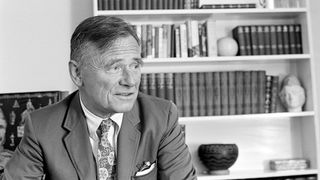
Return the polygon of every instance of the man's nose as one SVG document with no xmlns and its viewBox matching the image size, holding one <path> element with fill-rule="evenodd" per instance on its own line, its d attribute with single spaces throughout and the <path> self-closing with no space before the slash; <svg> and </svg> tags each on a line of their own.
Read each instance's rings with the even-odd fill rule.
<svg viewBox="0 0 320 180">
<path fill-rule="evenodd" d="M 135 85 L 137 76 L 138 75 L 127 67 L 124 67 L 122 73 L 122 77 L 120 81 L 120 84 L 123 85 L 130 86 L 130 87 Z"/>
</svg>

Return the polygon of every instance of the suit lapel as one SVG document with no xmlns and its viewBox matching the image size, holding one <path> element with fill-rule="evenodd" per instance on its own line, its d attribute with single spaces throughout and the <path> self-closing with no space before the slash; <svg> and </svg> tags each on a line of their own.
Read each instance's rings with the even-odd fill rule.
<svg viewBox="0 0 320 180">
<path fill-rule="evenodd" d="M 122 124 L 118 138 L 118 148 L 117 153 L 118 151 L 117 158 L 118 156 L 117 163 L 117 179 L 131 179 L 131 173 L 133 170 L 135 166 L 135 160 L 138 148 L 138 146 L 140 138 L 140 132 L 137 128 L 137 124 L 141 121 L 138 115 L 139 110 L 138 109 L 138 105 L 136 102 L 132 110 L 127 113 L 124 113 L 124 115 Z"/>
<path fill-rule="evenodd" d="M 80 93 L 76 93 L 71 103 L 63 126 L 70 132 L 67 135 L 64 139 L 64 142 L 70 158 L 81 180 L 85 180 L 92 179 L 90 180 L 96 179 L 96 163 L 95 163 L 91 145 L 89 139 L 89 135 L 86 121 L 80 105 L 79 94 Z"/>
</svg>

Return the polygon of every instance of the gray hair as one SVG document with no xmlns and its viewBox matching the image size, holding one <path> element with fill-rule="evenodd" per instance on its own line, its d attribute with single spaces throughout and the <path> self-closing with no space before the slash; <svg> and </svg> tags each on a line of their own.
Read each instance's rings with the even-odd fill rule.
<svg viewBox="0 0 320 180">
<path fill-rule="evenodd" d="M 86 19 L 79 24 L 76 28 L 72 36 L 71 41 L 71 49 L 70 58 L 75 61 L 82 65 L 91 62 L 85 62 L 86 59 L 91 58 L 95 55 L 100 55 L 104 53 L 118 38 L 132 36 L 136 39 L 137 43 L 140 44 L 139 39 L 135 31 L 133 30 L 132 25 L 117 17 L 109 16 L 94 16 Z"/>
</svg>

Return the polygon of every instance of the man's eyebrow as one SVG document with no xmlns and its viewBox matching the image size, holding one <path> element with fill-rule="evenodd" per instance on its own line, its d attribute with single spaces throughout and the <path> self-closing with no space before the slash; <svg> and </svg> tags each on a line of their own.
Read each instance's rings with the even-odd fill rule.
<svg viewBox="0 0 320 180">
<path fill-rule="evenodd" d="M 143 58 L 134 58 L 135 61 L 141 65 L 145 64 L 144 63 L 142 59 Z"/>
</svg>

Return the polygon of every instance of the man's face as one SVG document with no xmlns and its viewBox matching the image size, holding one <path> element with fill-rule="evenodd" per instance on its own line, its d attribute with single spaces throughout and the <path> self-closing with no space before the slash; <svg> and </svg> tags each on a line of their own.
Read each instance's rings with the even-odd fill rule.
<svg viewBox="0 0 320 180">
<path fill-rule="evenodd" d="M 102 54 L 99 66 L 90 64 L 90 63 L 81 68 L 80 75 L 83 84 L 79 88 L 82 100 L 85 105 L 90 111 L 99 116 L 103 117 L 110 113 L 123 112 L 127 112 L 132 108 L 137 96 L 139 88 L 141 73 L 141 64 L 140 47 L 137 42 L 132 36 L 124 37 L 117 40 L 108 48 L 106 52 Z M 100 58 L 96 56 L 92 58 Z"/>
</svg>

